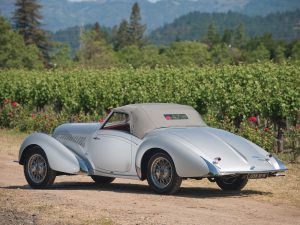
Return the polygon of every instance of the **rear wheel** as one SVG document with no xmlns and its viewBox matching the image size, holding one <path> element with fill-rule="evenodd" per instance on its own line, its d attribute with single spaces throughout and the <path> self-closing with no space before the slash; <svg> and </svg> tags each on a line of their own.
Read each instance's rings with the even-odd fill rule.
<svg viewBox="0 0 300 225">
<path fill-rule="evenodd" d="M 217 178 L 216 177 L 216 182 L 219 187 L 223 190 L 229 191 L 232 190 L 240 190 L 244 188 L 248 181 L 248 179 L 247 175 L 240 175 L 236 176 L 225 176 Z"/>
<path fill-rule="evenodd" d="M 37 146 L 33 148 L 29 150 L 29 151 L 26 155 L 24 162 L 24 171 L 25 177 L 29 185 L 33 188 L 38 189 L 42 189 L 49 188 L 53 183 L 55 179 L 56 175 L 56 171 L 52 170 L 49 165 L 47 158 L 44 152 L 40 147 Z"/>
<path fill-rule="evenodd" d="M 101 184 L 108 184 L 114 181 L 116 179 L 111 177 L 100 176 L 92 175 L 91 178 L 96 182 L 94 183 Z"/>
<path fill-rule="evenodd" d="M 177 175 L 174 163 L 170 156 L 165 153 L 161 152 L 162 153 L 157 153 L 152 156 L 148 162 L 147 171 L 147 179 L 148 183 L 152 189 L 156 192 L 160 194 L 172 194 L 178 191 L 180 187 L 182 180 L 182 178 Z"/>
</svg>

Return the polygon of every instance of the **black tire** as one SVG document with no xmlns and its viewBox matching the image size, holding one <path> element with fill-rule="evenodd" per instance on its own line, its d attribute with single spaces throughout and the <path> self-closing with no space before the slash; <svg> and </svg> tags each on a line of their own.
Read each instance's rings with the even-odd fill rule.
<svg viewBox="0 0 300 225">
<path fill-rule="evenodd" d="M 227 191 L 238 191 L 244 188 L 248 181 L 248 179 L 247 175 L 241 175 L 237 176 L 227 176 L 216 178 L 216 182 L 217 184 L 222 190 Z"/>
<path fill-rule="evenodd" d="M 28 150 L 25 157 L 24 164 L 24 174 L 27 181 L 30 186 L 35 189 L 44 189 L 49 188 L 53 184 L 56 177 L 56 171 L 52 170 L 49 165 L 48 160 L 44 152 L 40 147 L 36 146 Z"/>
<path fill-rule="evenodd" d="M 178 176 L 177 172 L 176 171 L 174 163 L 171 157 L 167 154 L 163 152 L 161 152 L 154 154 L 149 160 L 147 166 L 147 179 L 148 183 L 153 190 L 157 193 L 162 194 L 172 194 L 176 193 L 179 189 L 182 181 L 182 178 Z M 164 163 L 162 169 L 161 167 L 162 163 Z"/>
<path fill-rule="evenodd" d="M 95 183 L 100 184 L 108 184 L 114 181 L 116 179 L 112 177 L 99 176 L 93 175 L 91 177 L 94 181 Z"/>
</svg>

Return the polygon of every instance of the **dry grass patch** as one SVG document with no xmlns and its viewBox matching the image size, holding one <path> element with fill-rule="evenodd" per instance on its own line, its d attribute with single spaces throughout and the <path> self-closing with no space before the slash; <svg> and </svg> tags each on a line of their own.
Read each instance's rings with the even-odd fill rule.
<svg viewBox="0 0 300 225">
<path fill-rule="evenodd" d="M 3 224 L 39 224 L 56 225 L 60 224 L 89 225 L 95 224 L 100 225 L 111 225 L 115 224 L 112 219 L 104 215 L 106 213 L 96 211 L 91 209 L 87 206 L 83 205 L 79 202 L 75 202 L 71 199 L 66 198 L 62 199 L 55 195 L 47 193 L 47 190 L 32 190 L 28 189 L 24 190 L 19 189 L 11 190 L 0 189 L 0 217 Z"/>
<path fill-rule="evenodd" d="M 253 179 L 249 180 L 246 186 L 239 195 L 245 197 L 250 197 L 255 200 L 269 202 L 275 204 L 285 204 L 293 206 L 300 207 L 300 164 L 287 164 L 288 171 L 282 174 L 286 176 L 278 177 L 273 177 L 265 179 Z M 200 187 L 214 188 L 217 189 L 218 187 L 215 183 L 211 183 L 206 179 L 199 181 L 188 180 L 187 186 L 193 186 L 197 185 Z M 223 191 L 218 195 L 222 196 Z M 226 193 L 223 194 L 226 196 Z"/>
<path fill-rule="evenodd" d="M 28 134 L 24 133 L 21 133 L 17 131 L 13 130 L 0 129 L 0 154 L 6 154 L 9 156 L 17 156 L 20 145 L 24 139 Z"/>
<path fill-rule="evenodd" d="M 288 171 L 284 172 L 285 176 L 283 177 L 277 177 L 265 179 L 255 180 L 250 180 L 245 190 L 256 190 L 262 192 L 262 194 L 258 196 L 253 196 L 258 200 L 268 201 L 277 204 L 287 204 L 296 206 L 300 207 L 300 164 L 287 164 Z M 271 193 L 267 195 L 263 193 Z"/>
</svg>

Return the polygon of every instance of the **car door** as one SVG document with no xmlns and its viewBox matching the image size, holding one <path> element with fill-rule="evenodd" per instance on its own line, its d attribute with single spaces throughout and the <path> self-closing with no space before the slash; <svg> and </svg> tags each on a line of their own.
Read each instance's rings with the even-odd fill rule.
<svg viewBox="0 0 300 225">
<path fill-rule="evenodd" d="M 89 154 L 92 161 L 96 170 L 103 172 L 110 173 L 119 174 L 123 174 L 129 171 L 131 167 L 132 163 L 132 136 L 130 132 L 130 127 L 129 116 L 124 113 L 118 113 L 114 112 L 100 130 L 99 130 L 94 134 L 90 143 L 89 150 Z"/>
</svg>

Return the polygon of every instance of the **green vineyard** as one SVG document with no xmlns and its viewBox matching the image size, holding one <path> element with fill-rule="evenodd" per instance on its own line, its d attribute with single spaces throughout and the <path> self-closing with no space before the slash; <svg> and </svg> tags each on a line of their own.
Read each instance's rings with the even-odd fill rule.
<svg viewBox="0 0 300 225">
<path fill-rule="evenodd" d="M 295 121 L 300 105 L 300 65 L 278 64 L 258 64 L 239 66 L 223 66 L 196 68 L 176 68 L 168 67 L 152 69 L 145 68 L 141 69 L 82 70 L 62 71 L 64 70 L 51 71 L 4 70 L 0 72 L 0 101 L 11 99 L 21 104 L 34 108 L 42 108 L 46 106 L 52 106 L 70 113 L 77 113 L 81 111 L 88 113 L 101 113 L 105 108 L 140 102 L 171 102 L 191 105 L 198 108 L 201 113 L 209 112 L 217 112 L 232 118 L 240 116 L 246 116 L 256 113 L 273 120 L 277 118 L 288 118 Z"/>
<path fill-rule="evenodd" d="M 89 119 L 101 118 L 105 113 L 105 109 L 132 103 L 159 102 L 170 102 L 190 105 L 196 108 L 206 119 L 208 123 L 234 131 L 238 133 L 248 117 L 254 116 L 260 120 L 253 126 L 272 129 L 275 139 L 279 142 L 283 140 L 284 130 L 290 128 L 298 131 L 300 103 L 300 65 L 285 63 L 287 64 L 259 63 L 258 64 L 234 66 L 209 66 L 200 68 L 192 67 L 179 68 L 169 67 L 158 67 L 154 69 L 146 68 L 137 69 L 127 68 L 118 68 L 106 70 L 88 70 L 84 69 L 43 71 L 5 70 L 0 71 L 0 103 L 9 100 L 15 102 L 24 109 L 29 117 L 33 112 L 38 114 L 49 111 L 49 115 L 55 115 L 57 123 L 70 120 L 74 117 L 78 118 L 92 115 Z M 0 126 L 21 126 L 5 124 L 9 118 L 5 118 L 4 111 L 0 120 Z M 54 128 L 48 123 L 47 132 Z M 273 148 L 274 143 L 270 143 L 266 148 Z M 18 111 L 15 115 L 20 117 Z M 282 151 L 282 146 L 277 148 Z"/>
</svg>

